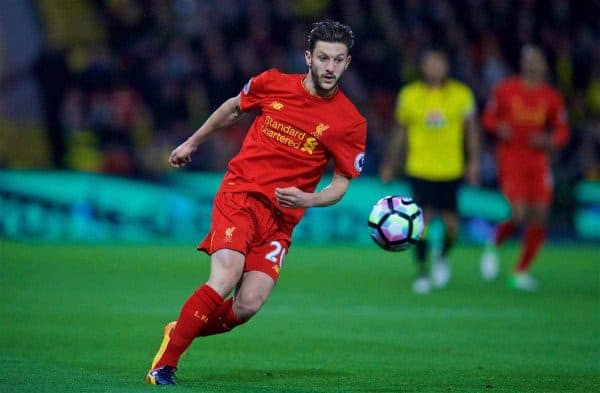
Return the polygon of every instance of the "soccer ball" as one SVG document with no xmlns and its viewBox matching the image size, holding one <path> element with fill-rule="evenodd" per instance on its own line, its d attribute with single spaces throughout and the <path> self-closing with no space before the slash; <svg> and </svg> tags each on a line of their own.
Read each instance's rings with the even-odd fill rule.
<svg viewBox="0 0 600 393">
<path fill-rule="evenodd" d="M 370 213 L 368 223 L 371 237 L 377 245 L 388 251 L 402 251 L 408 249 L 420 239 L 424 228 L 423 215 L 421 208 L 414 202 L 412 198 L 400 196 L 386 196 L 378 201 L 373 207 Z"/>
</svg>

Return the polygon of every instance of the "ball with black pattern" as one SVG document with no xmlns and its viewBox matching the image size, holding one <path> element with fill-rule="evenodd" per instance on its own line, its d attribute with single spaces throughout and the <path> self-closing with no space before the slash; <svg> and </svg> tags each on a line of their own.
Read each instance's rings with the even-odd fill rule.
<svg viewBox="0 0 600 393">
<path fill-rule="evenodd" d="M 401 196 L 386 196 L 375 203 L 369 215 L 368 224 L 371 237 L 375 243 L 385 250 L 390 251 L 401 251 L 409 249 L 412 246 L 421 238 L 424 227 L 423 214 L 421 209 L 412 198 Z"/>
</svg>

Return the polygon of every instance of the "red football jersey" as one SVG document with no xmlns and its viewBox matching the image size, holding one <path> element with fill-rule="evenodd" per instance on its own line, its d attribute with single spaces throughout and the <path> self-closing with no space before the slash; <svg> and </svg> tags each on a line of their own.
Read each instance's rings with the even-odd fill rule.
<svg viewBox="0 0 600 393">
<path fill-rule="evenodd" d="M 497 155 L 501 165 L 506 166 L 537 168 L 544 171 L 549 165 L 548 152 L 530 146 L 531 137 L 536 134 L 551 132 L 554 145 L 558 147 L 563 146 L 567 142 L 569 134 L 566 111 L 561 95 L 546 83 L 535 87 L 527 86 L 521 77 L 513 77 L 499 83 L 485 109 L 483 116 L 483 124 L 487 131 L 495 133 L 501 124 L 505 124 L 510 128 L 511 136 L 508 140 L 499 141 L 497 145 Z"/>
<path fill-rule="evenodd" d="M 335 172 L 351 179 L 359 175 L 363 167 L 367 122 L 340 89 L 331 97 L 326 99 L 312 95 L 304 88 L 302 81 L 306 75 L 281 73 L 273 68 L 249 80 L 240 93 L 242 111 L 260 111 L 248 131 L 240 151 L 230 162 L 220 190 L 232 192 L 257 192 L 267 196 L 276 207 L 275 189 L 294 186 L 306 192 L 314 192 L 329 160 L 333 159 Z M 305 209 L 279 208 L 289 223 L 296 224 L 302 216 Z"/>
</svg>

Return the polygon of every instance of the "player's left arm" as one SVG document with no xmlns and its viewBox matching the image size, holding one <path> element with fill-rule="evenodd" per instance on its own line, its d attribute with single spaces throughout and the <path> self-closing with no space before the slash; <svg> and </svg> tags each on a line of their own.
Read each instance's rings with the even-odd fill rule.
<svg viewBox="0 0 600 393">
<path fill-rule="evenodd" d="M 469 88 L 465 87 L 464 116 L 463 126 L 465 131 L 467 163 L 466 172 L 466 179 L 471 185 L 479 185 L 479 168 L 480 148 L 481 144 L 480 139 L 480 131 L 476 113 L 476 102 L 473 94 Z"/>
<path fill-rule="evenodd" d="M 556 92 L 555 105 L 551 114 L 550 121 L 552 128 L 552 143 L 554 148 L 560 148 L 567 144 L 570 134 L 568 123 L 568 114 L 563 100 L 560 94 Z"/>
<path fill-rule="evenodd" d="M 275 191 L 275 195 L 278 202 L 282 207 L 293 208 L 323 207 L 333 205 L 340 201 L 348 189 L 351 179 L 338 173 L 334 173 L 331 183 L 320 191 L 313 193 L 304 192 L 296 187 L 278 188 Z"/>
<path fill-rule="evenodd" d="M 569 131 L 566 109 L 562 98 L 559 93 L 555 93 L 549 114 L 549 124 L 551 128 L 550 133 L 541 133 L 533 135 L 530 141 L 530 145 L 535 148 L 550 151 L 552 151 L 560 148 L 566 144 L 568 140 L 570 132 Z"/>
<path fill-rule="evenodd" d="M 479 185 L 479 164 L 481 140 L 480 135 L 480 131 L 475 114 L 465 119 L 466 142 L 467 154 L 467 168 L 466 177 L 468 182 L 473 185 Z"/>
<path fill-rule="evenodd" d="M 364 164 L 367 124 L 365 119 L 361 118 L 357 123 L 345 129 L 341 135 L 327 136 L 334 139 L 330 140 L 329 150 L 334 162 L 334 173 L 331 183 L 320 191 L 312 193 L 302 191 L 296 187 L 278 188 L 275 191 L 275 198 L 282 207 L 295 208 L 322 207 L 332 205 L 340 201 L 346 192 L 352 178 L 359 176 L 362 170 Z"/>
</svg>

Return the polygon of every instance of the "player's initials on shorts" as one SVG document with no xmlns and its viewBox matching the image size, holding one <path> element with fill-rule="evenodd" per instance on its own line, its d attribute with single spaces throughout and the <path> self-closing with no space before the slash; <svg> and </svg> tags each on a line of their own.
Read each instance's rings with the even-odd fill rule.
<svg viewBox="0 0 600 393">
<path fill-rule="evenodd" d="M 236 227 L 234 226 L 235 227 L 230 227 L 226 228 L 225 233 L 225 242 L 232 242 L 232 237 L 234 230 L 235 232 Z"/>
</svg>

